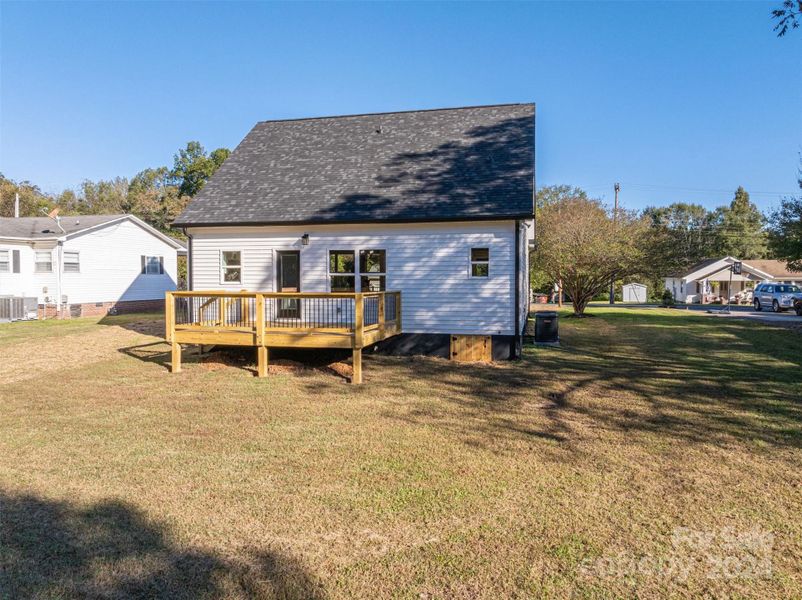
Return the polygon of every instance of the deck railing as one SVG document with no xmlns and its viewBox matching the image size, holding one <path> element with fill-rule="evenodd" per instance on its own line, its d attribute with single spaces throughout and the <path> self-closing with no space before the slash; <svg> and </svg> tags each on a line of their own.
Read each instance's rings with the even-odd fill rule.
<svg viewBox="0 0 802 600">
<path fill-rule="evenodd" d="M 258 347 L 259 376 L 266 374 L 269 347 L 351 348 L 354 353 L 354 383 L 361 383 L 361 352 L 363 348 L 401 332 L 401 291 L 351 293 L 278 293 L 270 292 L 182 291 L 166 293 L 166 337 L 173 347 L 173 372 L 180 370 L 180 344 L 223 345 L 245 345 Z"/>
</svg>

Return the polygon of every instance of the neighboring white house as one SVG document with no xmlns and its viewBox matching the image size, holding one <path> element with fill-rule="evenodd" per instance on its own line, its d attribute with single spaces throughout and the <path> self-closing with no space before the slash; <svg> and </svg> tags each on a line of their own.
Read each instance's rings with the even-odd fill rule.
<svg viewBox="0 0 802 600">
<path fill-rule="evenodd" d="M 221 290 L 332 292 L 401 290 L 403 334 L 384 342 L 387 351 L 448 356 L 451 334 L 491 336 L 494 358 L 517 356 L 529 299 L 528 250 L 534 234 L 534 104 L 507 105 L 262 122 L 257 124 L 173 225 L 183 227 L 189 239 L 189 285 L 192 290 Z"/>
<path fill-rule="evenodd" d="M 760 282 L 777 282 L 802 284 L 802 273 L 789 271 L 786 264 L 781 261 L 765 259 L 742 261 L 742 274 L 731 274 L 731 267 L 738 259 L 728 256 L 723 258 L 703 261 L 690 268 L 687 273 L 681 273 L 664 279 L 665 289 L 671 291 L 677 301 L 688 303 L 707 303 L 722 299 L 726 302 L 728 298 L 732 299 L 749 292 Z M 730 278 L 732 283 L 730 288 Z"/>
<path fill-rule="evenodd" d="M 177 253 L 184 250 L 180 243 L 131 215 L 87 215 L 61 217 L 59 221 L 46 217 L 0 218 L 0 296 L 35 297 L 39 305 L 40 316 L 76 316 L 124 311 L 159 309 L 163 307 L 165 292 L 176 289 Z"/>
</svg>

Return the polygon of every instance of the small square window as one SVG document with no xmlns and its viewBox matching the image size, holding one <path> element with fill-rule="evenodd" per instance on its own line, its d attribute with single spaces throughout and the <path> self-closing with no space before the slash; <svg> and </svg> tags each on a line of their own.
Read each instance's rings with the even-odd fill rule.
<svg viewBox="0 0 802 600">
<path fill-rule="evenodd" d="M 471 259 L 470 270 L 471 277 L 489 277 L 489 248 L 471 248 L 471 252 L 470 259 Z"/>
<path fill-rule="evenodd" d="M 158 275 L 163 273 L 163 258 L 158 256 L 141 256 L 142 268 L 142 274 L 149 275 Z"/>
</svg>

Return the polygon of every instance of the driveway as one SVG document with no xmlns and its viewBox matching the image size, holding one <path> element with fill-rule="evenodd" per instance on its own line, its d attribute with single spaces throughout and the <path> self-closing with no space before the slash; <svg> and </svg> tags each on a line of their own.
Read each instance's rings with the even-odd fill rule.
<svg viewBox="0 0 802 600">
<path fill-rule="evenodd" d="M 794 311 L 790 310 L 780 313 L 775 313 L 771 311 L 756 311 L 750 306 L 734 306 L 730 307 L 730 314 L 717 312 L 726 307 L 718 305 L 688 305 L 687 309 L 695 312 L 723 318 L 747 318 L 778 325 L 797 325 L 802 324 L 802 317 L 796 315 Z M 684 307 L 678 310 L 686 309 Z"/>
</svg>

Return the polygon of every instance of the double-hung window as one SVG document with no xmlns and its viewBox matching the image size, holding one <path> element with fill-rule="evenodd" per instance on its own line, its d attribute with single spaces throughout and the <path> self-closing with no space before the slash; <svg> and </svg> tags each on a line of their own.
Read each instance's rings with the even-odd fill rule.
<svg viewBox="0 0 802 600">
<path fill-rule="evenodd" d="M 35 272 L 40 273 L 49 273 L 53 271 L 52 253 L 49 249 L 45 251 L 35 251 Z"/>
<path fill-rule="evenodd" d="M 361 292 L 372 292 L 385 291 L 386 287 L 386 250 L 360 250 L 359 257 L 361 281 Z"/>
<path fill-rule="evenodd" d="M 241 251 L 227 251 L 225 250 L 221 252 L 221 283 L 241 283 L 242 279 L 242 272 Z"/>
<path fill-rule="evenodd" d="M 329 268 L 330 292 L 355 292 L 355 252 L 352 250 L 331 250 L 329 253 Z"/>
<path fill-rule="evenodd" d="M 4 250 L 0 249 L 0 272 L 10 272 L 11 268 L 10 257 L 10 250 Z"/>
<path fill-rule="evenodd" d="M 357 264 L 357 252 L 353 250 L 329 250 L 329 276 L 331 292 L 357 292 L 357 281 L 359 281 L 359 292 L 377 292 L 386 290 L 386 250 L 379 250 L 367 249 L 358 251 L 359 260 Z"/>
<path fill-rule="evenodd" d="M 163 257 L 157 256 L 149 256 L 141 255 L 141 273 L 145 275 L 156 275 L 163 274 Z"/>
<path fill-rule="evenodd" d="M 471 248 L 470 259 L 470 273 L 471 277 L 489 277 L 489 248 L 483 247 L 485 248 Z"/>
<path fill-rule="evenodd" d="M 64 252 L 63 257 L 63 273 L 76 273 L 80 272 L 80 261 L 79 252 Z"/>
</svg>

